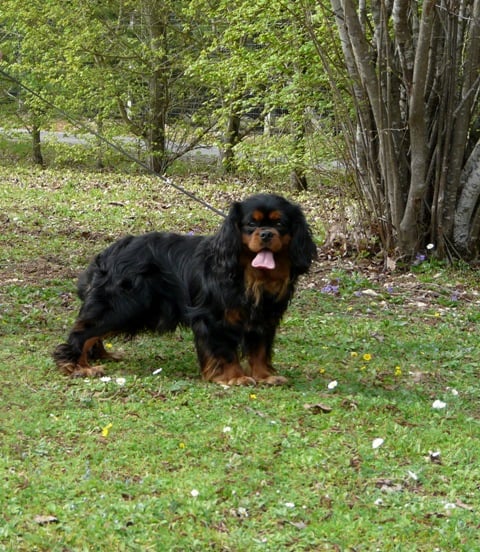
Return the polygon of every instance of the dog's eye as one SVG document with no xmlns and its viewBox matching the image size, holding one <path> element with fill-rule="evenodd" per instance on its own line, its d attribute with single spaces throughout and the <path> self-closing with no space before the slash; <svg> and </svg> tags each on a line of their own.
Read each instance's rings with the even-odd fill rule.
<svg viewBox="0 0 480 552">
<path fill-rule="evenodd" d="M 247 227 L 251 228 L 255 228 L 257 225 L 254 221 L 250 221 L 249 223 L 248 221 Z"/>
</svg>

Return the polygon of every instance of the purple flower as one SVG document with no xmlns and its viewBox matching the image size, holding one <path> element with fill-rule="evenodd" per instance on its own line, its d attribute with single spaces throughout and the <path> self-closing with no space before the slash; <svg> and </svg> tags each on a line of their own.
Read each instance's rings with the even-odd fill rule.
<svg viewBox="0 0 480 552">
<path fill-rule="evenodd" d="M 337 294 L 339 291 L 339 287 L 338 285 L 328 284 L 322 288 L 321 291 L 322 293 L 331 294 Z"/>
</svg>

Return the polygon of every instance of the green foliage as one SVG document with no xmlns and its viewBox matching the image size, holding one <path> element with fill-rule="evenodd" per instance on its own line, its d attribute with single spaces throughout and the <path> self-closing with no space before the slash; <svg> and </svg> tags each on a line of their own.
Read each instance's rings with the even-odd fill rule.
<svg viewBox="0 0 480 552">
<path fill-rule="evenodd" d="M 74 295 L 74 278 L 91 257 L 121 234 L 158 229 L 201 232 L 214 231 L 220 220 L 153 178 L 112 174 L 24 169 L 20 166 L 13 172 L 0 167 L 0 305 L 0 369 L 3 377 L 0 389 L 0 458 L 2 518 L 0 525 L 0 549 L 24 551 L 97 550 L 396 550 L 421 552 L 476 549 L 478 538 L 479 423 L 478 390 L 478 283 L 473 270 L 454 271 L 440 266 L 425 284 L 413 273 L 391 276 L 319 263 L 302 285 L 285 318 L 277 339 L 275 359 L 279 371 L 291 379 L 286 388 L 225 388 L 200 382 L 190 332 L 184 331 L 163 337 L 144 335 L 131 342 L 111 341 L 114 347 L 125 351 L 125 360 L 109 365 L 107 380 L 68 379 L 56 372 L 49 354 L 73 322 L 78 303 Z M 253 183 L 226 179 L 210 184 L 199 175 L 182 183 L 224 210 L 232 199 L 259 190 Z M 304 205 L 317 237 L 320 232 L 318 206 L 305 195 L 293 197 Z M 444 302 L 455 292 L 457 301 Z"/>
<path fill-rule="evenodd" d="M 245 124 L 240 133 L 239 142 L 255 128 L 261 127 L 266 116 L 279 110 L 283 113 L 282 122 L 275 127 L 276 132 L 282 131 L 288 138 L 275 144 L 276 172 L 297 167 L 312 167 L 311 159 L 306 159 L 304 142 L 311 129 L 307 129 L 313 112 L 318 117 L 332 117 L 332 104 L 328 92 L 328 79 L 324 71 L 319 70 L 317 49 L 309 33 L 320 32 L 327 42 L 331 36 L 325 33 L 320 19 L 312 18 L 310 11 L 314 6 L 309 3 L 291 4 L 286 12 L 284 2 L 241 2 L 234 5 L 225 1 L 212 5 L 202 0 L 196 0 L 190 3 L 193 17 L 201 11 L 206 11 L 214 22 L 213 31 L 205 33 L 203 50 L 189 63 L 190 71 L 199 77 L 211 93 L 210 102 L 217 115 L 220 124 L 226 129 L 228 120 L 234 114 L 244 118 Z M 244 166 L 249 157 L 248 152 L 255 146 L 250 143 L 235 148 L 238 168 Z M 272 168 L 270 152 L 263 151 L 263 155 L 256 157 L 255 164 L 262 173 L 269 172 Z M 312 22 L 310 28 L 303 23 L 306 19 Z M 295 149 L 292 144 L 303 144 Z M 326 126 L 331 127 L 331 119 Z"/>
<path fill-rule="evenodd" d="M 43 130 L 66 114 L 103 132 L 120 118 L 125 123 L 121 133 L 144 138 L 151 166 L 163 170 L 175 160 L 178 151 L 192 147 L 211 129 L 218 131 L 207 138 L 224 147 L 228 122 L 233 115 L 242 119 L 241 131 L 232 141 L 237 169 L 244 170 L 247 158 L 251 164 L 251 152 L 255 153 L 254 165 L 258 174 L 283 176 L 294 170 L 310 174 L 326 148 L 311 148 L 314 143 L 330 144 L 329 136 L 334 119 L 333 104 L 328 90 L 329 76 L 318 64 L 318 41 L 332 46 L 334 38 L 314 2 L 294 3 L 286 11 L 283 2 L 221 2 L 214 4 L 200 0 L 158 3 L 150 0 L 120 2 L 116 0 L 101 5 L 90 0 L 65 3 L 57 0 L 44 3 L 37 1 L 20 6 L 13 0 L 5 0 L 0 14 L 2 67 L 31 89 L 33 94 L 5 80 L 5 90 L 22 121 L 21 126 L 36 126 Z M 272 150 L 256 156 L 260 144 L 256 138 L 243 146 L 240 142 L 263 126 L 264 118 L 273 112 L 277 120 L 272 131 L 285 136 L 285 140 L 262 141 L 261 147 Z M 41 100 L 37 94 L 64 111 L 63 115 Z"/>
</svg>

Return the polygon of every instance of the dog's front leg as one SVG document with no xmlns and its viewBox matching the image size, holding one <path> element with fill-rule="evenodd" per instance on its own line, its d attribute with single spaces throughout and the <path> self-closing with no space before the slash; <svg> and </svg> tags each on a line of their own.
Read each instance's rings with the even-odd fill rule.
<svg viewBox="0 0 480 552">
<path fill-rule="evenodd" d="M 285 384 L 288 380 L 284 377 L 277 374 L 272 364 L 272 354 L 273 342 L 276 328 L 272 327 L 262 329 L 262 331 L 251 331 L 246 334 L 244 340 L 244 346 L 249 365 L 250 365 L 251 375 L 257 383 L 262 383 L 270 385 L 280 385 Z"/>
<path fill-rule="evenodd" d="M 203 379 L 209 381 L 225 385 L 256 385 L 255 379 L 247 375 L 242 368 L 238 357 L 239 335 L 234 328 L 227 325 L 221 324 L 210 325 L 204 321 L 199 321 L 192 326 L 195 336 L 195 342 Z"/>
</svg>

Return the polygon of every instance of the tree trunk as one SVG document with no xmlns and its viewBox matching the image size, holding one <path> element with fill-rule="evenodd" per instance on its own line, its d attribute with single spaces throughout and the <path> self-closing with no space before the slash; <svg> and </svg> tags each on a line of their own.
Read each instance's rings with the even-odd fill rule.
<svg viewBox="0 0 480 552">
<path fill-rule="evenodd" d="M 371 119 L 365 117 L 365 105 L 359 112 L 359 120 L 361 136 L 361 147 L 367 150 L 361 154 L 367 156 L 367 162 L 368 170 L 371 171 L 372 164 L 381 166 L 376 171 L 385 193 L 386 205 L 377 206 L 377 210 L 381 210 L 381 216 L 391 218 L 392 228 L 398 232 L 403 211 L 404 202 L 402 196 L 395 150 L 392 140 L 392 134 L 388 124 L 388 116 L 385 103 L 381 95 L 382 84 L 379 78 L 388 76 L 388 72 L 377 75 L 372 62 L 372 55 L 368 48 L 368 43 L 365 37 L 353 0 L 343 0 L 343 6 L 346 28 L 358 76 L 365 92 L 372 115 Z M 366 186 L 377 186 L 379 181 L 375 182 L 370 175 Z M 372 148 L 376 148 L 378 140 L 378 155 L 372 155 Z"/>
<path fill-rule="evenodd" d="M 466 164 L 462 175 L 461 184 L 462 191 L 459 199 L 454 218 L 454 227 L 453 236 L 454 244 L 460 253 L 469 255 L 473 253 L 472 249 L 474 245 L 471 239 L 470 230 L 475 221 L 473 216 L 479 201 L 480 193 L 480 141 L 478 141 Z M 478 218 L 478 209 L 476 215 Z"/>
<path fill-rule="evenodd" d="M 399 228 L 399 245 L 401 253 L 412 258 L 421 244 L 425 230 L 423 226 L 424 217 L 423 216 L 424 202 L 427 190 L 427 136 L 425 106 L 426 83 L 429 55 L 430 40 L 433 26 L 435 0 L 425 0 L 423 4 L 423 10 L 414 64 L 413 77 L 409 102 L 409 116 L 408 121 L 410 132 L 411 154 L 411 177 L 409 191 L 404 213 Z"/>
<path fill-rule="evenodd" d="M 162 75 L 155 71 L 151 76 L 149 80 L 149 90 L 150 98 L 149 115 L 147 120 L 146 139 L 149 156 L 149 165 L 152 171 L 160 174 L 164 172 L 167 165 L 166 159 L 167 155 L 166 140 L 166 115 L 165 111 L 166 105 L 166 92 L 164 84 L 162 81 Z"/>
<path fill-rule="evenodd" d="M 146 0 L 145 5 L 146 30 L 148 34 L 148 40 L 151 51 L 152 61 L 151 73 L 149 77 L 149 102 L 145 133 L 145 137 L 148 149 L 149 165 L 152 171 L 160 174 L 164 172 L 168 164 L 167 155 L 166 122 L 169 100 L 169 93 L 168 80 L 165 75 L 168 64 L 167 24 L 168 14 L 164 13 L 163 7 L 157 4 L 156 0 Z"/>
<path fill-rule="evenodd" d="M 240 141 L 240 130 L 241 118 L 235 113 L 231 113 L 227 122 L 227 127 L 223 142 L 223 149 L 221 153 L 221 161 L 223 169 L 226 173 L 234 173 L 236 169 L 235 155 L 234 148 Z"/>
<path fill-rule="evenodd" d="M 294 190 L 299 191 L 303 191 L 307 190 L 308 186 L 304 163 L 305 151 L 305 122 L 296 122 L 296 130 L 294 133 L 293 158 L 293 167 L 290 176 L 291 185 Z"/>
<path fill-rule="evenodd" d="M 347 143 L 362 199 L 381 225 L 384 251 L 388 253 L 390 243 L 395 243 L 397 255 L 412 259 L 429 241 L 436 245 L 435 251 L 439 257 L 450 257 L 457 252 L 473 251 L 472 243 L 480 236 L 480 192 L 478 182 L 478 148 L 474 149 L 466 166 L 466 156 L 470 151 L 475 121 L 480 115 L 475 104 L 480 95 L 480 0 L 464 0 L 457 2 L 442 0 L 401 0 L 383 1 L 331 0 L 350 82 L 357 123 L 357 132 L 346 132 Z M 338 93 L 338 83 L 331 79 L 332 88 Z M 451 250 L 454 242 L 457 251 Z"/>
<path fill-rule="evenodd" d="M 460 93 L 459 103 L 453 115 L 452 144 L 448 151 L 447 193 L 445 200 L 445 207 L 443 213 L 443 227 L 446 235 L 450 236 L 455 223 L 455 213 L 459 190 L 462 181 L 468 181 L 468 176 L 462 175 L 462 170 L 468 170 L 465 161 L 465 153 L 468 142 L 472 114 L 475 101 L 479 102 L 478 93 L 478 81 L 480 77 L 480 0 L 475 0 L 472 11 L 469 39 L 465 46 L 465 37 L 460 35 L 457 46 L 458 49 L 467 48 L 463 70 L 463 82 Z M 478 142 L 475 149 L 479 150 Z M 477 109 L 477 118 L 480 116 Z M 468 172 L 472 172 L 469 166 Z"/>
<path fill-rule="evenodd" d="M 34 163 L 38 165 L 44 165 L 44 161 L 41 149 L 41 138 L 40 129 L 38 125 L 34 122 L 32 126 L 31 134 L 32 138 L 32 158 Z"/>
<path fill-rule="evenodd" d="M 103 158 L 105 142 L 99 137 L 103 136 L 104 127 L 103 123 L 103 119 L 100 115 L 96 119 L 96 124 L 98 136 L 96 138 L 96 154 L 95 169 L 104 169 L 104 156 Z"/>
</svg>

